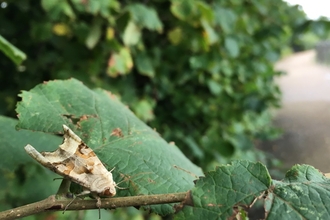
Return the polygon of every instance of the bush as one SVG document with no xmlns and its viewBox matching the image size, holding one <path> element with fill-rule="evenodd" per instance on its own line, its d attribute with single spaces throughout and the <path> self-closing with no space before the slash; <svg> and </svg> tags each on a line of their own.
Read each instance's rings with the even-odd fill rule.
<svg viewBox="0 0 330 220">
<path fill-rule="evenodd" d="M 1 87 L 6 88 L 1 95 L 1 110 L 3 114 L 14 116 L 15 97 L 19 90 L 28 89 L 40 82 L 51 79 L 64 79 L 75 77 L 91 87 L 101 87 L 121 96 L 122 101 L 128 104 L 140 118 L 156 129 L 167 140 L 175 142 L 192 161 L 204 167 L 213 167 L 213 163 L 225 162 L 226 158 L 239 157 L 245 152 L 253 150 L 254 140 L 272 137 L 278 133 L 270 126 L 270 116 L 269 109 L 279 105 L 280 92 L 273 79 L 278 73 L 273 70 L 273 62 L 279 58 L 282 47 L 288 43 L 292 28 L 305 20 L 305 15 L 295 7 L 290 7 L 283 1 L 212 1 L 195 1 L 183 0 L 161 1 L 150 1 L 144 4 L 133 1 L 63 1 L 57 2 L 44 0 L 39 4 L 31 1 L 9 1 L 0 18 L 7 26 L 1 28 L 1 34 L 28 55 L 28 60 L 17 68 L 6 59 L 1 57 L 0 64 L 2 68 Z"/>
</svg>

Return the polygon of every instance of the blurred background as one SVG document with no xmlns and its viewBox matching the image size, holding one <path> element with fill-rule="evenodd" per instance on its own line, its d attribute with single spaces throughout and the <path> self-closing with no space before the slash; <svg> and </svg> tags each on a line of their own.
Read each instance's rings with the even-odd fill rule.
<svg viewBox="0 0 330 220">
<path fill-rule="evenodd" d="M 285 73 L 283 76 L 277 78 L 275 81 L 279 86 L 282 93 L 281 102 L 281 108 L 276 110 L 274 122 L 275 126 L 281 129 L 283 133 L 280 137 L 273 141 L 266 141 L 261 144 L 263 150 L 273 153 L 277 158 L 284 162 L 284 167 L 290 167 L 295 164 L 300 163 L 304 163 L 312 165 L 326 173 L 330 171 L 330 165 L 327 157 L 330 153 L 330 142 L 328 131 L 330 127 L 329 106 L 330 102 L 330 70 L 329 66 L 330 60 L 330 50 L 329 29 L 316 27 L 300 35 L 293 41 L 302 42 L 297 44 L 293 43 L 289 54 L 284 56 L 276 63 L 274 68 Z M 317 22 L 323 19 L 327 20 L 330 15 L 326 9 L 330 4 L 324 1 L 302 1 L 288 0 L 290 5 L 298 4 L 299 9 L 304 11 L 308 19 Z M 320 38 L 316 36 L 324 36 Z"/>
<path fill-rule="evenodd" d="M 208 1 L 172 0 L 168 1 L 70 0 L 55 1 L 51 0 L 31 1 L 0 0 L 0 34 L 3 38 L 0 42 L 0 50 L 5 51 L 14 45 L 17 57 L 0 52 L 0 115 L 7 117 L 16 118 L 15 106 L 21 90 L 28 90 L 47 80 L 76 78 L 91 88 L 100 87 L 117 95 L 142 120 L 154 128 L 168 141 L 174 141 L 189 159 L 205 170 L 214 170 L 215 166 L 237 159 L 245 159 L 264 162 L 274 174 L 297 163 L 309 163 L 324 172 L 330 172 L 328 157 L 330 150 L 330 140 L 326 132 L 330 129 L 329 96 L 330 71 L 329 67 L 330 29 L 329 15 L 325 9 L 329 8 L 325 1 L 308 1 L 254 0 Z M 19 195 L 7 190 L 0 190 L 0 203 L 10 207 L 18 205 Z M 18 49 L 27 58 L 20 62 Z M 125 216 L 138 214 L 128 208 Z"/>
</svg>

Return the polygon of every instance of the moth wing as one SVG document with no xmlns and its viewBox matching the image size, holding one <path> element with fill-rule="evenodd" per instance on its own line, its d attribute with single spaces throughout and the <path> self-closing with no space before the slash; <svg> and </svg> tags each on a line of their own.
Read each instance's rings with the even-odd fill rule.
<svg viewBox="0 0 330 220">
<path fill-rule="evenodd" d="M 24 148 L 27 153 L 33 158 L 41 164 L 46 167 L 52 170 L 54 170 L 54 168 L 50 161 L 46 158 L 40 153 L 32 146 L 28 144 Z"/>
<path fill-rule="evenodd" d="M 64 140 L 57 150 L 53 152 L 44 152 L 40 154 L 37 150 L 30 145 L 26 145 L 25 149 L 29 155 L 35 159 L 44 166 L 66 178 L 81 185 L 92 192 L 102 194 L 104 189 L 111 187 L 114 191 L 111 195 L 115 194 L 115 183 L 112 178 L 112 174 L 104 166 L 92 149 L 90 148 L 71 130 L 67 126 L 63 125 L 64 135 L 63 134 Z"/>
<path fill-rule="evenodd" d="M 73 175 L 79 174 L 79 178 L 80 184 L 84 186 L 89 188 L 91 192 L 100 194 L 108 196 L 113 196 L 116 194 L 115 185 L 111 172 L 107 170 L 103 164 L 91 148 L 90 148 L 84 144 L 79 146 L 75 154 L 76 158 L 76 165 L 80 164 L 74 168 L 72 174 Z"/>
</svg>

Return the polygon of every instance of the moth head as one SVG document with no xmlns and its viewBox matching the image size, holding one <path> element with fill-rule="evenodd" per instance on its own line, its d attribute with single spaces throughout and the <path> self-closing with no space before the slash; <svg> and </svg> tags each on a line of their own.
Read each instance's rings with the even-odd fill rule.
<svg viewBox="0 0 330 220">
<path fill-rule="evenodd" d="M 110 186 L 105 188 L 102 194 L 105 196 L 110 197 L 112 197 L 116 195 L 116 190 L 114 186 L 116 185 L 112 185 Z"/>
</svg>

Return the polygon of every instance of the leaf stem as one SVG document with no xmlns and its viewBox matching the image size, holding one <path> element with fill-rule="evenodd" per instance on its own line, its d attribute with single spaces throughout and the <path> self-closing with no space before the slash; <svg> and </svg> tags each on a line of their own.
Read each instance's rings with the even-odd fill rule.
<svg viewBox="0 0 330 220">
<path fill-rule="evenodd" d="M 140 206 L 160 204 L 173 203 L 180 202 L 184 201 L 190 191 L 186 192 L 167 194 L 145 195 L 141 196 L 121 197 L 115 198 L 105 198 L 101 200 L 101 208 L 113 208 L 133 206 Z M 2 212 L 0 212 L 0 219 L 6 220 L 20 218 L 31 215 L 43 212 L 50 211 L 63 211 L 67 204 L 68 204 L 72 201 L 69 199 L 56 199 L 55 194 L 46 199 L 35 203 L 33 203 Z M 77 199 L 65 210 L 76 210 L 99 209 L 96 205 L 96 201 L 91 199 L 87 200 L 81 200 Z"/>
</svg>

